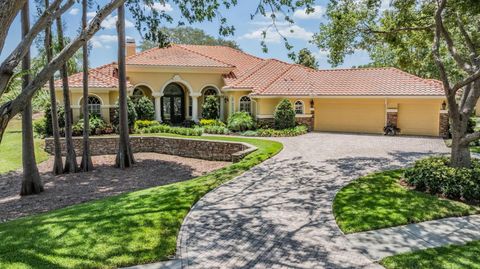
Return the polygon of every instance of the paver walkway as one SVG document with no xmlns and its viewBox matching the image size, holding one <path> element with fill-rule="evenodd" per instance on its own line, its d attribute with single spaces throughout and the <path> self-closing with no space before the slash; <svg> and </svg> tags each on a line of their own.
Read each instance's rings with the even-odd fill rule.
<svg viewBox="0 0 480 269">
<path fill-rule="evenodd" d="M 405 252 L 441 246 L 451 244 L 461 245 L 474 240 L 480 240 L 480 215 L 475 215 L 463 217 L 449 218 L 402 226 L 372 231 L 350 234 L 346 236 L 349 241 L 352 248 L 356 249 L 363 253 L 372 260 L 379 260 L 385 257 Z"/>
<path fill-rule="evenodd" d="M 300 137 L 277 139 L 284 143 L 284 150 L 278 155 L 206 195 L 195 206 L 185 220 L 179 235 L 177 253 L 182 262 L 182 268 L 381 268 L 359 250 L 352 246 L 336 225 L 331 208 L 336 192 L 351 180 L 373 171 L 403 167 L 418 158 L 431 154 L 446 153 L 447 149 L 441 139 L 405 137 L 396 137 L 319 133 L 311 133 Z"/>
</svg>

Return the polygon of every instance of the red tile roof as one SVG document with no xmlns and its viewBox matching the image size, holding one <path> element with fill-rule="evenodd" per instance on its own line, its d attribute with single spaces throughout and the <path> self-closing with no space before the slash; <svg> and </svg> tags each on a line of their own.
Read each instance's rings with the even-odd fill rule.
<svg viewBox="0 0 480 269">
<path fill-rule="evenodd" d="M 164 48 L 153 48 L 137 54 L 127 57 L 126 61 L 127 65 L 138 65 L 161 66 L 173 66 L 196 67 L 215 67 L 226 68 L 230 67 L 233 68 L 233 66 L 218 59 L 204 55 L 188 48 L 187 46 L 182 46 L 175 45 Z"/>
<path fill-rule="evenodd" d="M 222 68 L 231 69 L 231 71 L 223 75 L 225 85 L 224 89 L 248 89 L 252 91 L 252 95 L 281 96 L 444 96 L 442 83 L 436 80 L 421 78 L 394 68 L 372 68 L 350 69 L 315 70 L 298 65 L 288 63 L 273 59 L 262 59 L 229 47 L 219 46 L 185 45 L 174 45 L 164 48 L 154 48 L 126 58 L 127 65 L 137 65 L 175 67 Z M 90 87 L 118 87 L 118 81 L 114 74 L 115 64 L 109 64 L 90 70 L 89 81 Z M 69 77 L 70 87 L 82 87 L 82 72 Z M 56 81 L 56 86 L 61 87 L 61 81 Z"/>
<path fill-rule="evenodd" d="M 111 63 L 89 70 L 89 75 L 88 79 L 90 88 L 118 88 L 118 80 L 117 75 L 114 73 L 118 71 L 115 63 Z M 69 76 L 69 88 L 83 88 L 83 71 Z M 62 79 L 55 80 L 55 88 L 62 88 Z M 129 81 L 127 81 L 127 87 L 132 87 Z"/>
</svg>

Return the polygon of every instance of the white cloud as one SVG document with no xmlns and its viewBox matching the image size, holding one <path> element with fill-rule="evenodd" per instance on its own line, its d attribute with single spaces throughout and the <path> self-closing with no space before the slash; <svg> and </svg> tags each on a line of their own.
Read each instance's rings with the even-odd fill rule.
<svg viewBox="0 0 480 269">
<path fill-rule="evenodd" d="M 98 12 L 87 12 L 87 17 L 90 18 L 94 17 L 97 13 Z"/>
<path fill-rule="evenodd" d="M 299 19 L 321 19 L 325 12 L 325 11 L 324 7 L 318 5 L 313 7 L 314 9 L 314 11 L 308 14 L 306 13 L 306 9 L 299 9 L 295 11 L 293 17 Z"/>
<path fill-rule="evenodd" d="M 116 14 L 115 16 L 109 15 L 103 22 L 102 20 L 101 26 L 106 29 L 112 29 L 116 28 L 116 24 L 118 16 Z M 127 19 L 125 21 L 125 27 L 127 28 L 131 28 L 134 26 L 133 22 L 132 22 Z"/>
<path fill-rule="evenodd" d="M 111 47 L 107 44 L 117 42 L 117 35 L 113 35 L 104 34 L 96 36 L 98 35 L 93 36 L 90 40 L 90 42 L 93 48 L 107 48 Z"/>
<path fill-rule="evenodd" d="M 74 16 L 78 14 L 80 10 L 78 8 L 74 8 L 70 10 L 69 13 L 69 14 Z"/>
<path fill-rule="evenodd" d="M 169 12 L 173 11 L 173 10 L 172 6 L 168 3 L 164 3 L 164 4 L 157 2 L 156 2 L 152 4 L 154 5 L 148 6 L 149 7 L 152 9 L 154 9 L 159 12 Z"/>
<path fill-rule="evenodd" d="M 278 31 L 272 27 L 269 27 L 266 32 L 265 42 L 270 43 L 278 43 L 282 40 L 282 36 L 288 39 L 290 38 L 308 41 L 312 39 L 313 33 L 308 31 L 305 29 L 297 25 L 289 25 L 287 26 L 278 26 Z M 263 40 L 262 32 L 266 29 L 258 29 L 239 37 L 242 39 L 248 39 Z"/>
</svg>

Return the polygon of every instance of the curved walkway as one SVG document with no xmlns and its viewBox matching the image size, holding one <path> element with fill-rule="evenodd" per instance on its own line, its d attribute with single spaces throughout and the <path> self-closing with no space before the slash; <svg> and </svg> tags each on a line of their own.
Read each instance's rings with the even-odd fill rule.
<svg viewBox="0 0 480 269">
<path fill-rule="evenodd" d="M 441 139 L 430 138 L 398 137 L 320 133 L 311 133 L 300 137 L 277 139 L 284 143 L 284 150 L 278 155 L 206 195 L 195 206 L 184 221 L 178 240 L 178 255 L 181 260 L 183 268 L 376 268 L 380 267 L 350 245 L 335 223 L 331 208 L 333 199 L 337 191 L 350 181 L 360 176 L 373 171 L 403 167 L 419 157 L 432 154 L 445 153 L 447 149 Z"/>
</svg>

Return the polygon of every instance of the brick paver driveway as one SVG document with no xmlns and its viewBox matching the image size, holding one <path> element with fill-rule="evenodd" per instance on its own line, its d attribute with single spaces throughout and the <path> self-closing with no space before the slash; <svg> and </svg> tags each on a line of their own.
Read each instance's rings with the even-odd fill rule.
<svg viewBox="0 0 480 269">
<path fill-rule="evenodd" d="M 403 167 L 418 158 L 427 155 L 448 152 L 442 140 L 433 138 L 397 137 L 320 133 L 311 133 L 300 137 L 277 139 L 284 143 L 284 150 L 278 155 L 206 195 L 197 204 L 186 219 L 180 233 L 178 254 L 182 261 L 183 268 L 375 268 L 380 267 L 349 246 L 348 242 L 336 225 L 331 208 L 335 193 L 343 186 L 359 176 L 373 171 Z"/>
</svg>

